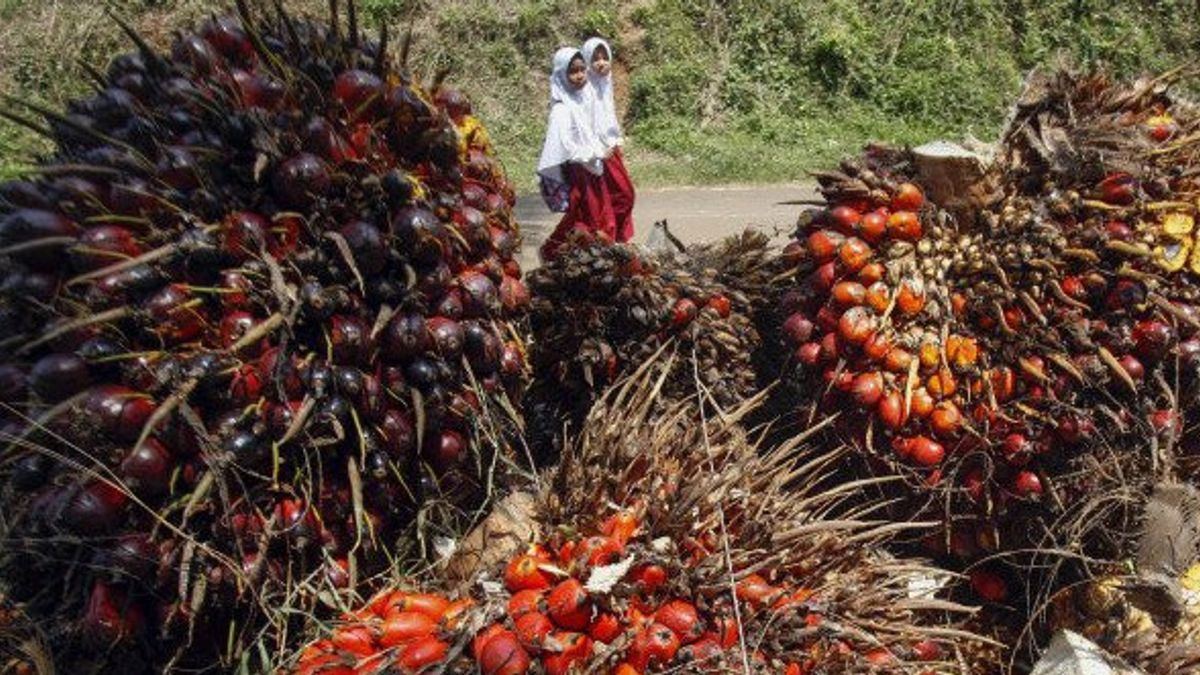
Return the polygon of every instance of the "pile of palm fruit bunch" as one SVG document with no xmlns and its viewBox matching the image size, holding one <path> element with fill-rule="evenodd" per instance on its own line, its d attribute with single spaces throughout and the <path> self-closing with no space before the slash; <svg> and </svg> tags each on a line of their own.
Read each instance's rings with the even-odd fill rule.
<svg viewBox="0 0 1200 675">
<path fill-rule="evenodd" d="M 55 147 L 27 179 L 0 184 L 0 419 L 0 522 L 4 529 L 0 580 L 41 626 L 66 672 L 141 672 L 143 668 L 231 666 L 282 649 L 306 618 L 352 594 L 399 560 L 418 555 L 431 533 L 461 533 L 488 491 L 518 426 L 509 397 L 518 397 L 525 378 L 523 348 L 509 322 L 523 314 L 529 299 L 513 257 L 518 241 L 512 215 L 513 193 L 498 162 L 483 148 L 461 143 L 454 123 L 425 87 L 404 66 L 408 43 L 390 51 L 386 33 L 372 40 L 361 34 L 353 8 L 323 23 L 278 12 L 252 13 L 240 2 L 237 11 L 178 34 L 165 54 L 125 28 L 137 47 L 94 74 L 95 93 L 56 113 L 9 99 L 0 114 L 51 138 Z"/>
<path fill-rule="evenodd" d="M 922 158 L 912 151 L 878 147 L 817 176 L 826 204 L 802 214 L 795 242 L 784 250 L 799 283 L 780 297 L 784 315 L 777 338 L 791 356 L 786 375 L 801 393 L 797 410 L 807 423 L 834 416 L 833 433 L 853 446 L 871 473 L 901 479 L 887 492 L 903 497 L 905 515 L 917 512 L 944 520 L 944 530 L 924 541 L 933 552 L 973 564 L 969 582 L 976 596 L 988 602 L 1036 605 L 1046 593 L 1014 552 L 1043 549 L 1116 561 L 1129 553 L 1140 507 L 1155 484 L 1179 474 L 1179 440 L 1200 385 L 1200 292 L 1196 284 L 1200 255 L 1193 245 L 1200 184 L 1193 157 L 1200 117 L 1169 92 L 1179 73 L 1126 85 L 1105 77 L 1064 74 L 1034 78 L 1019 101 L 984 178 L 940 199 L 979 195 L 951 212 L 927 197 Z"/>
<path fill-rule="evenodd" d="M 766 238 L 747 234 L 677 254 L 651 253 L 636 246 L 576 237 L 560 254 L 528 275 L 532 299 L 529 320 L 532 335 L 528 360 L 537 377 L 531 388 L 525 409 L 530 426 L 530 443 L 538 455 L 553 456 L 561 443 L 560 426 L 564 420 L 577 427 L 603 389 L 651 358 L 660 349 L 670 349 L 683 356 L 663 387 L 667 400 L 680 400 L 700 392 L 717 406 L 731 406 L 755 393 L 758 385 L 752 359 L 761 344 L 752 320 L 754 292 L 744 292 L 739 288 L 758 289 L 770 256 Z"/>
<path fill-rule="evenodd" d="M 840 450 L 816 452 L 799 449 L 799 440 L 764 452 L 739 424 L 757 401 L 742 404 L 713 420 L 696 400 L 663 404 L 659 388 L 674 364 L 660 359 L 599 401 L 555 468 L 544 474 L 530 516 L 538 524 L 530 541 L 515 545 L 500 562 L 480 568 L 469 582 L 452 588 L 440 583 L 400 585 L 346 614 L 297 656 L 293 673 L 406 673 L 437 668 L 443 672 L 496 674 L 593 672 L 626 675 L 657 672 L 846 673 L 977 673 L 996 657 L 992 645 L 957 628 L 967 609 L 936 596 L 940 573 L 918 561 L 892 557 L 879 549 L 902 525 L 859 518 L 843 508 L 852 489 L 821 489 L 822 477 Z"/>
</svg>

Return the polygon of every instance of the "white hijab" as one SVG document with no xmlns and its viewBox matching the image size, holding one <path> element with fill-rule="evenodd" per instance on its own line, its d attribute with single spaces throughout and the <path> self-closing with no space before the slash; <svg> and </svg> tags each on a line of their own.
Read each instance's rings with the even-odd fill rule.
<svg viewBox="0 0 1200 675">
<path fill-rule="evenodd" d="M 546 134 L 542 151 L 537 167 L 538 174 L 555 181 L 564 182 L 562 165 L 569 162 L 581 163 L 595 175 L 602 175 L 604 149 L 592 128 L 590 116 L 590 100 L 594 94 L 588 86 L 576 90 L 568 80 L 569 65 L 574 58 L 583 56 L 577 48 L 563 47 L 555 52 L 550 80 L 550 108 Z"/>
<path fill-rule="evenodd" d="M 588 68 L 588 76 L 591 86 L 595 93 L 591 115 L 596 134 L 606 148 L 623 144 L 619 120 L 616 113 L 612 82 L 611 66 L 607 74 L 601 75 L 593 69 L 592 58 L 598 48 L 603 47 L 607 54 L 611 65 L 614 52 L 608 42 L 598 36 L 585 41 L 581 51 Z"/>
</svg>

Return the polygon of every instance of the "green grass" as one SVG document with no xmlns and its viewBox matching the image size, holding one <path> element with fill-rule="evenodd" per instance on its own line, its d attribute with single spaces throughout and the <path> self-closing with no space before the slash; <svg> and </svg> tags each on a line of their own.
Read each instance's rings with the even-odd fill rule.
<svg viewBox="0 0 1200 675">
<path fill-rule="evenodd" d="M 358 0 L 367 26 L 388 22 L 395 36 L 411 26 L 417 38 L 411 63 L 422 73 L 451 66 L 453 81 L 471 96 L 519 190 L 530 191 L 545 120 L 545 81 L 552 50 L 596 33 L 610 37 L 617 52 L 620 102 L 626 108 L 627 156 L 635 180 L 642 186 L 791 181 L 872 141 L 921 142 L 936 137 L 993 137 L 1026 71 L 1065 63 L 1079 67 L 1105 65 L 1123 77 L 1166 68 L 1200 58 L 1200 22 L 1192 21 L 1195 0 L 1102 2 L 1082 0 L 524 0 Z M 59 0 L 0 0 L 0 92 L 57 106 L 85 90 L 78 59 L 100 66 L 128 45 L 97 5 Z M 215 0 L 110 0 L 110 4 L 160 46 L 169 44 L 170 30 L 218 8 Z M 25 130 L 0 121 L 0 179 L 15 173 L 48 146 Z M 324 13 L 326 0 L 284 0 L 299 12 Z"/>
</svg>

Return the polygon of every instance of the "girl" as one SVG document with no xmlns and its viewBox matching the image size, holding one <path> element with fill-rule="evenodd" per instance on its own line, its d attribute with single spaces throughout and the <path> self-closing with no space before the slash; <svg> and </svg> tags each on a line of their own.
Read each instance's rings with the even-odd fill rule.
<svg viewBox="0 0 1200 675">
<path fill-rule="evenodd" d="M 591 115 L 595 131 L 606 151 L 604 163 L 604 176 L 611 198 L 616 225 L 616 240 L 620 242 L 629 241 L 633 235 L 633 225 L 632 214 L 635 196 L 632 182 L 624 164 L 621 149 L 623 139 L 615 108 L 611 70 L 612 49 L 604 39 L 595 37 L 586 41 L 582 49 L 583 56 L 588 65 L 588 78 L 594 93 Z"/>
<path fill-rule="evenodd" d="M 574 233 L 603 235 L 611 240 L 616 234 L 615 220 L 607 187 L 603 177 L 603 160 L 606 150 L 593 131 L 588 102 L 590 91 L 587 80 L 586 65 L 581 52 L 576 48 L 563 47 L 555 53 L 550 81 L 551 99 L 547 132 L 537 170 L 542 186 L 542 192 L 552 210 L 565 211 L 562 220 L 541 248 L 542 260 L 548 260 L 556 254 L 568 237 Z"/>
</svg>

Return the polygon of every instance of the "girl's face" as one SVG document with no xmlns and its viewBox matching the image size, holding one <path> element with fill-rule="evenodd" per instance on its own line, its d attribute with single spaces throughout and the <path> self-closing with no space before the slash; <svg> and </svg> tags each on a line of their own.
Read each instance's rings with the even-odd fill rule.
<svg viewBox="0 0 1200 675">
<path fill-rule="evenodd" d="M 602 45 L 593 51 L 591 68 L 600 76 L 606 76 L 610 73 L 611 65 L 610 58 L 607 50 Z"/>
<path fill-rule="evenodd" d="M 568 67 L 568 80 L 574 89 L 581 89 L 586 85 L 587 79 L 587 68 L 582 58 L 577 56 L 570 63 Z"/>
</svg>

